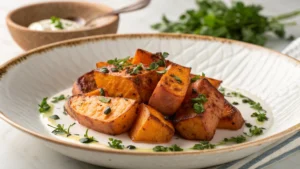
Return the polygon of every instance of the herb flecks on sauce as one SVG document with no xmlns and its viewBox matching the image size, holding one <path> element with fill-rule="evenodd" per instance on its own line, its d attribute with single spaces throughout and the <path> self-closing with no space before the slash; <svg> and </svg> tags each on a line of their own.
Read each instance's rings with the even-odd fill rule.
<svg viewBox="0 0 300 169">
<path fill-rule="evenodd" d="M 58 102 L 66 99 L 65 95 L 61 94 L 63 95 L 61 95 L 57 97 L 53 97 L 53 100 L 50 102 L 54 103 L 58 103 Z"/>
<path fill-rule="evenodd" d="M 226 94 L 226 89 L 224 87 L 220 87 L 219 90 L 225 97 L 237 97 L 242 99 L 242 103 L 247 104 L 249 104 L 251 108 L 257 111 L 251 114 L 251 117 L 257 118 L 257 121 L 262 122 L 269 120 L 266 114 L 268 112 L 264 109 L 263 108 L 259 102 L 256 102 L 249 98 L 238 92 L 227 92 Z M 238 105 L 240 103 L 236 102 L 231 103 L 234 105 Z"/>
<path fill-rule="evenodd" d="M 173 152 L 178 151 L 183 151 L 183 149 L 179 146 L 177 144 L 173 144 L 175 145 L 171 145 L 168 149 L 170 149 L 168 150 Z"/>
<path fill-rule="evenodd" d="M 132 150 L 136 149 L 136 146 L 132 145 L 128 145 L 126 148 L 130 150 Z"/>
<path fill-rule="evenodd" d="M 109 147 L 116 149 L 124 149 L 124 145 L 123 145 L 121 140 L 116 139 L 112 138 L 109 138 L 109 142 L 108 143 Z"/>
<path fill-rule="evenodd" d="M 98 142 L 93 136 L 89 136 L 88 134 L 88 130 L 90 129 L 87 129 L 84 135 L 84 137 L 79 140 L 80 142 L 86 144 L 94 142 Z"/>
<path fill-rule="evenodd" d="M 53 128 L 55 129 L 51 132 L 56 135 L 59 134 L 66 134 L 68 138 L 71 134 L 70 132 L 70 128 L 76 124 L 77 123 L 74 123 L 70 125 L 69 126 L 66 130 L 64 127 L 64 124 L 57 124 L 57 125 L 56 127 L 48 124 L 48 126 Z"/>
<path fill-rule="evenodd" d="M 238 136 L 229 138 L 224 138 L 222 142 L 218 144 L 225 144 L 229 142 L 235 143 L 239 144 L 247 141 L 247 138 L 243 135 Z"/>
<path fill-rule="evenodd" d="M 48 112 L 51 108 L 51 106 L 47 103 L 47 99 L 49 98 L 45 97 L 47 98 L 43 98 L 42 102 L 38 105 L 39 107 L 39 112 L 42 113 Z"/>
<path fill-rule="evenodd" d="M 213 144 L 212 144 L 207 141 L 202 141 L 199 143 L 194 145 L 191 149 L 196 150 L 213 149 L 217 146 Z"/>
<path fill-rule="evenodd" d="M 251 117 L 256 117 L 257 119 L 257 121 L 262 122 L 269 120 L 268 119 L 268 118 L 265 113 L 255 112 L 251 114 Z"/>
<path fill-rule="evenodd" d="M 61 118 L 57 115 L 52 115 L 48 118 L 55 120 L 59 120 Z"/>
<path fill-rule="evenodd" d="M 60 18 L 55 16 L 53 16 L 49 19 L 51 19 L 51 23 L 57 28 L 60 29 L 64 29 L 63 25 Z"/>
</svg>

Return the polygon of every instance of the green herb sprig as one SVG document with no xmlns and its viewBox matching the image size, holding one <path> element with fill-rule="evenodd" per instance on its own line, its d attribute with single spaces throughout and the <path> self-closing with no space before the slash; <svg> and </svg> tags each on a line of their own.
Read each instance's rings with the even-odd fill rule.
<svg viewBox="0 0 300 169">
<path fill-rule="evenodd" d="M 179 146 L 176 144 L 174 144 L 169 147 L 162 146 L 158 145 L 160 146 L 155 146 L 153 149 L 154 152 L 165 152 L 169 151 L 174 152 L 179 151 L 183 151 L 183 149 Z"/>
<path fill-rule="evenodd" d="M 285 26 L 295 24 L 294 22 L 290 23 L 282 23 L 282 20 L 296 16 L 300 14 L 299 10 L 273 17 L 268 17 L 261 14 L 263 7 L 259 5 L 247 5 L 243 2 L 239 1 L 234 2 L 229 8 L 223 1 L 217 0 L 196 0 L 197 9 L 188 10 L 181 15 L 177 21 L 170 21 L 164 14 L 162 17 L 162 21 L 151 26 L 152 28 L 161 32 L 169 32 L 193 34 L 207 35 L 211 36 L 227 38 L 251 43 L 260 45 L 264 45 L 267 40 L 266 32 L 272 32 L 280 38 L 285 38 Z"/>
<path fill-rule="evenodd" d="M 194 150 L 200 150 L 209 149 L 213 149 L 217 146 L 214 144 L 212 144 L 207 141 L 201 141 L 200 143 L 196 144 L 191 148 Z"/>
<path fill-rule="evenodd" d="M 208 101 L 207 100 L 206 96 L 202 94 L 197 94 L 199 95 L 195 98 L 192 98 L 191 101 L 193 104 L 193 108 L 196 113 L 199 114 L 203 113 L 205 111 L 203 103 L 204 105 L 204 103 Z"/>
<path fill-rule="evenodd" d="M 47 96 L 46 98 L 43 98 L 42 102 L 38 105 L 39 107 L 39 111 L 40 113 L 44 113 L 49 111 L 51 107 L 47 102 L 47 98 L 48 100 Z"/>
<path fill-rule="evenodd" d="M 53 97 L 53 100 L 50 102 L 54 103 L 58 103 L 58 102 L 66 99 L 65 95 L 61 94 L 63 95 L 61 95 L 57 97 Z"/>
<path fill-rule="evenodd" d="M 70 130 L 72 126 L 73 126 L 77 123 L 74 123 L 70 125 L 69 126 L 66 130 L 64 127 L 64 124 L 57 124 L 57 125 L 56 127 L 48 124 L 48 126 L 53 128 L 55 129 L 51 132 L 56 135 L 59 134 L 66 134 L 68 138 L 70 136 L 71 136 Z"/>
<path fill-rule="evenodd" d="M 111 138 L 109 138 L 109 142 L 108 143 L 109 147 L 116 149 L 124 149 L 124 145 L 122 145 L 122 141 L 117 139 Z"/>
<path fill-rule="evenodd" d="M 247 141 L 247 138 L 243 135 L 238 136 L 229 138 L 224 138 L 222 142 L 218 144 L 225 144 L 230 142 L 239 144 Z"/>
<path fill-rule="evenodd" d="M 86 144 L 94 142 L 98 142 L 93 136 L 89 136 L 88 134 L 88 130 L 90 129 L 87 129 L 84 135 L 84 137 L 79 140 L 80 142 Z"/>
<path fill-rule="evenodd" d="M 265 113 L 255 112 L 251 114 L 251 117 L 256 117 L 257 119 L 257 121 L 262 122 L 269 120 L 268 119 L 268 118 Z"/>
<path fill-rule="evenodd" d="M 120 59 L 116 58 L 112 60 L 108 60 L 107 63 L 110 64 L 114 65 L 118 70 L 123 70 L 124 67 L 129 66 L 132 64 L 129 62 L 130 56 L 128 56 L 128 57 Z"/>
<path fill-rule="evenodd" d="M 49 19 L 51 19 L 51 24 L 53 24 L 56 28 L 60 29 L 64 29 L 63 25 L 60 18 L 55 16 L 53 16 Z"/>
</svg>

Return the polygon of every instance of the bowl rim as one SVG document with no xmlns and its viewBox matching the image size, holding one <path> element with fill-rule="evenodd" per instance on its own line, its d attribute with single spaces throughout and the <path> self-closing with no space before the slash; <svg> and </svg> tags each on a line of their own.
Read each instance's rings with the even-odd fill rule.
<svg viewBox="0 0 300 169">
<path fill-rule="evenodd" d="M 27 27 L 18 24 L 12 20 L 12 15 L 17 12 L 26 8 L 31 7 L 38 6 L 44 4 L 57 4 L 72 3 L 83 4 L 94 5 L 103 7 L 112 11 L 114 9 L 113 8 L 109 6 L 102 3 L 96 3 L 84 1 L 73 1 L 75 0 L 67 1 L 65 0 L 61 1 L 51 1 L 34 3 L 22 6 L 15 9 L 14 9 L 7 14 L 6 19 L 6 24 L 9 26 L 14 27 L 21 30 L 26 31 L 38 33 L 48 33 L 52 34 L 71 33 L 77 33 L 87 31 L 91 31 L 100 29 L 109 25 L 111 25 L 119 21 L 119 15 L 111 15 L 115 17 L 108 22 L 100 26 L 92 27 L 84 27 L 80 29 L 71 30 L 53 31 L 44 31 L 46 30 L 40 31 L 36 30 L 32 30 Z"/>
<path fill-rule="evenodd" d="M 100 35 L 80 38 L 74 39 L 58 42 L 33 49 L 26 52 L 17 56 L 10 60 L 0 66 L 0 82 L 2 77 L 8 72 L 11 67 L 15 66 L 30 57 L 36 54 L 46 52 L 53 49 L 66 46 L 73 46 L 79 44 L 92 42 L 99 41 L 112 40 L 125 38 L 125 39 L 148 38 L 183 39 L 200 40 L 215 41 L 223 43 L 231 44 L 235 44 L 249 48 L 254 48 L 259 50 L 263 50 L 274 54 L 278 57 L 283 57 L 300 66 L 300 61 L 287 55 L 281 53 L 267 48 L 234 40 L 205 36 L 196 35 L 180 34 L 167 33 L 153 34 L 116 34 Z M 2 119 L 12 126 L 20 130 L 37 138 L 54 144 L 58 144 L 69 147 L 81 149 L 89 151 L 93 151 L 107 153 L 111 153 L 133 155 L 165 156 L 176 155 L 199 155 L 204 153 L 207 154 L 215 154 L 235 151 L 260 145 L 264 143 L 272 142 L 285 137 L 295 132 L 300 131 L 300 123 L 293 126 L 285 130 L 273 135 L 260 139 L 256 141 L 251 141 L 218 149 L 201 150 L 193 151 L 171 152 L 141 152 L 129 150 L 119 150 L 110 148 L 92 147 L 75 143 L 64 141 L 53 137 L 40 134 L 36 132 L 30 130 L 20 125 L 7 117 L 4 113 L 0 111 L 0 118 Z"/>
</svg>

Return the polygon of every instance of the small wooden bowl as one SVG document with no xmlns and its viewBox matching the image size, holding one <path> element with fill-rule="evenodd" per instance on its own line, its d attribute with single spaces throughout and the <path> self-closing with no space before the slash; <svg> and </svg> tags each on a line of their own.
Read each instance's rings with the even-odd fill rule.
<svg viewBox="0 0 300 169">
<path fill-rule="evenodd" d="M 116 33 L 118 28 L 119 16 L 112 16 L 108 18 L 107 23 L 100 26 L 83 28 L 78 30 L 68 31 L 41 31 L 31 30 L 27 28 L 31 23 L 45 19 L 48 19 L 52 16 L 56 16 L 62 18 L 66 18 L 74 16 L 79 16 L 83 19 L 88 19 L 88 18 L 100 13 L 106 13 L 113 10 L 110 7 L 100 4 L 84 2 L 73 2 L 68 1 L 66 2 L 46 2 L 33 4 L 26 6 L 21 7 L 10 12 L 6 18 L 6 22 L 10 32 L 13 38 L 19 46 L 25 50 L 27 50 L 55 42 L 76 38 L 89 36 L 103 34 L 107 34 Z"/>
</svg>

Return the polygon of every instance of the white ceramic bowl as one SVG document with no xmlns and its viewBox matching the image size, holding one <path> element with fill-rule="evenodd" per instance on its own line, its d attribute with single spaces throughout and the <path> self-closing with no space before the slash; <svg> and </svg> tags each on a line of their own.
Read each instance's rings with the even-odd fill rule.
<svg viewBox="0 0 300 169">
<path fill-rule="evenodd" d="M 126 168 L 200 168 L 219 164 L 242 158 L 262 149 L 300 129 L 300 65 L 299 61 L 277 52 L 257 46 L 235 41 L 202 36 L 171 34 L 131 34 L 127 35 L 111 35 L 90 37 L 62 42 L 32 50 L 10 61 L 0 68 L 0 117 L 15 127 L 41 140 L 48 146 L 61 153 L 73 158 L 90 163 L 107 167 Z M 265 106 L 269 108 L 272 119 L 265 134 L 242 144 L 232 145 L 210 150 L 174 152 L 155 152 L 112 149 L 106 146 L 87 145 L 72 141 L 67 141 L 51 134 L 41 119 L 37 107 L 43 97 L 52 96 L 71 87 L 72 83 L 82 74 L 94 68 L 97 61 L 103 61 L 117 57 L 124 57 L 133 55 L 137 47 L 151 51 L 166 51 L 170 53 L 169 59 L 183 65 L 192 67 L 194 73 L 205 72 L 207 76 L 223 80 L 224 85 L 234 89 L 238 89 L 260 99 Z M 105 143 L 108 139 L 100 136 L 96 138 Z M 83 129 L 75 129 L 79 132 Z"/>
</svg>

